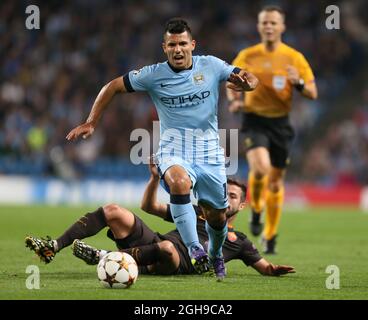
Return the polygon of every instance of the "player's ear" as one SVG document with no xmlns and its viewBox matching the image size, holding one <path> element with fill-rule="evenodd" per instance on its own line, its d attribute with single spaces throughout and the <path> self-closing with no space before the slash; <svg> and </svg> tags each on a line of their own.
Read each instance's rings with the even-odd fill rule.
<svg viewBox="0 0 368 320">
<path fill-rule="evenodd" d="M 239 205 L 239 211 L 243 210 L 246 206 L 247 204 L 245 200 L 243 203 L 242 201 Z"/>
<path fill-rule="evenodd" d="M 261 29 L 262 25 L 260 18 L 260 17 L 262 13 L 262 12 L 258 14 L 257 23 L 257 29 L 258 33 L 261 33 Z"/>
<path fill-rule="evenodd" d="M 257 23 L 257 30 L 260 35 L 261 32 L 261 24 L 259 20 Z"/>
<path fill-rule="evenodd" d="M 166 43 L 164 42 L 162 42 L 162 48 L 165 54 L 166 54 Z"/>
<path fill-rule="evenodd" d="M 286 29 L 285 18 L 284 16 L 281 16 L 281 34 L 285 32 Z"/>
<path fill-rule="evenodd" d="M 281 34 L 285 32 L 286 28 L 286 26 L 284 22 L 282 22 L 281 29 Z"/>
<path fill-rule="evenodd" d="M 192 51 L 195 49 L 196 45 L 196 41 L 193 39 L 192 41 L 191 39 Z"/>
</svg>

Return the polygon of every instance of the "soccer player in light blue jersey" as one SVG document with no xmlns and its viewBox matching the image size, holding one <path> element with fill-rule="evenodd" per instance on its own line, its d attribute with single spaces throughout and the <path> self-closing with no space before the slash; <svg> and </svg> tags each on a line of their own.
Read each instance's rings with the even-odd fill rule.
<svg viewBox="0 0 368 320">
<path fill-rule="evenodd" d="M 87 138 L 93 133 L 102 114 L 115 94 L 139 91 L 146 91 L 154 102 L 160 119 L 160 142 L 156 157 L 156 162 L 165 188 L 170 194 L 170 208 L 173 219 L 192 260 L 194 268 L 200 273 L 208 271 L 210 267 L 214 270 L 218 280 L 222 280 L 226 274 L 222 250 L 227 231 L 226 217 L 225 213 L 228 206 L 224 154 L 219 145 L 217 112 L 220 82 L 229 81 L 228 88 L 238 91 L 253 91 L 258 83 L 258 79 L 247 71 L 236 68 L 213 56 L 191 56 L 196 44 L 192 37 L 191 31 L 186 21 L 174 17 L 166 25 L 162 47 L 168 59 L 164 62 L 144 67 L 138 70 L 134 70 L 112 81 L 103 87 L 96 99 L 86 122 L 75 128 L 67 135 L 67 140 L 73 140 L 80 136 Z M 198 239 L 196 227 L 196 215 L 190 200 L 190 189 L 192 189 L 206 218 L 206 228 L 209 238 L 208 255 L 204 250 Z"/>
</svg>

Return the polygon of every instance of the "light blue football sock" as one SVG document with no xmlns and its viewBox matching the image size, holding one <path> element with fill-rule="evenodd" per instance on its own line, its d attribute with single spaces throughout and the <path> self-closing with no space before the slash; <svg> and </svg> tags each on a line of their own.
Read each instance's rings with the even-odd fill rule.
<svg viewBox="0 0 368 320">
<path fill-rule="evenodd" d="M 208 252 L 209 256 L 213 258 L 217 257 L 221 257 L 223 256 L 222 251 L 222 247 L 225 241 L 227 234 L 227 226 L 226 222 L 224 226 L 221 230 L 217 230 L 210 226 L 206 220 L 205 227 L 209 238 L 208 247 Z"/>
<path fill-rule="evenodd" d="M 182 239 L 189 252 L 195 247 L 203 248 L 199 242 L 196 225 L 197 223 L 197 218 L 193 206 L 190 202 L 190 196 L 185 197 L 185 200 L 183 201 L 184 196 L 171 195 L 170 208 L 171 214 L 174 221 Z M 185 202 L 189 201 L 189 203 L 182 203 Z M 177 202 L 181 202 L 180 204 Z"/>
</svg>

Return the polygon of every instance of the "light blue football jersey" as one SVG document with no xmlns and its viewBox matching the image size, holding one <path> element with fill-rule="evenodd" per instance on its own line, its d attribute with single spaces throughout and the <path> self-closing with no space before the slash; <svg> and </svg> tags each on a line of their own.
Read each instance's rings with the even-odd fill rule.
<svg viewBox="0 0 368 320">
<path fill-rule="evenodd" d="M 223 151 L 219 144 L 217 111 L 218 107 L 220 83 L 227 80 L 232 72 L 238 69 L 224 61 L 213 56 L 193 56 L 192 69 L 178 71 L 173 69 L 167 62 L 160 63 L 144 67 L 139 70 L 130 71 L 124 78 L 124 82 L 128 91 L 146 91 L 150 96 L 157 110 L 160 122 L 160 141 L 157 156 L 162 157 L 178 156 L 192 163 L 220 163 L 224 161 Z"/>
</svg>

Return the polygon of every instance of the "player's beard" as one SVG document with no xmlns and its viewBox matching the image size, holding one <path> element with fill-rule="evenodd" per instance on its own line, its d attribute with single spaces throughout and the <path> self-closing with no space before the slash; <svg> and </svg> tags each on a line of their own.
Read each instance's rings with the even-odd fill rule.
<svg viewBox="0 0 368 320">
<path fill-rule="evenodd" d="M 230 208 L 226 213 L 226 218 L 228 219 L 232 217 L 236 214 L 237 214 L 238 210 L 237 210 Z"/>
</svg>

